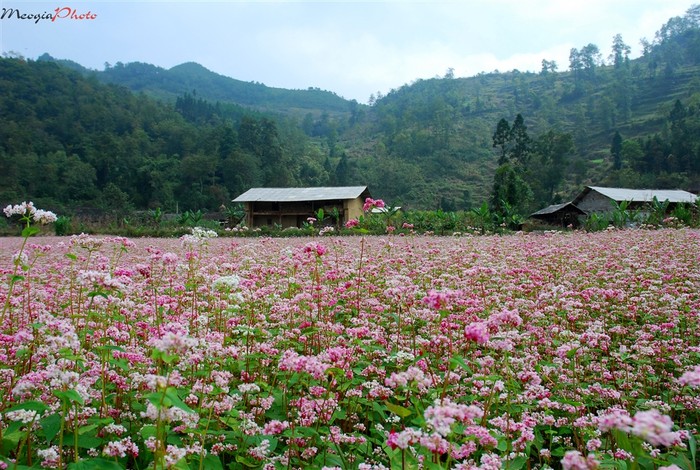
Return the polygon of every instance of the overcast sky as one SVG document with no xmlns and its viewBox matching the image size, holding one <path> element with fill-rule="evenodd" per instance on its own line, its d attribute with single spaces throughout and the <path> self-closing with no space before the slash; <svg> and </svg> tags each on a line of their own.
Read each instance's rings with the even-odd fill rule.
<svg viewBox="0 0 700 470">
<path fill-rule="evenodd" d="M 217 1 L 213 2 L 64 0 L 53 2 L 21 0 L 0 0 L 0 16 L 4 9 L 18 9 L 22 14 L 45 15 L 60 7 L 73 10 L 78 16 L 90 12 L 96 16 L 93 20 L 61 19 L 20 20 L 15 17 L 0 19 L 0 43 L 3 55 L 12 52 L 33 60 L 45 52 L 57 58 L 73 60 L 89 68 L 103 70 L 105 62 L 144 62 L 167 68 L 192 60 L 217 73 L 241 80 L 261 82 L 269 86 L 296 89 L 317 87 L 366 104 L 370 94 L 385 93 L 415 80 L 443 76 L 451 67 L 456 77 L 470 77 L 482 72 L 518 70 L 539 72 L 543 59 L 556 61 L 560 71 L 567 68 L 570 49 L 596 44 L 607 59 L 614 35 L 619 33 L 632 50 L 632 57 L 640 55 L 640 38 L 652 40 L 656 31 L 671 17 L 683 15 L 697 0 L 507 0 L 419 1 Z"/>
</svg>

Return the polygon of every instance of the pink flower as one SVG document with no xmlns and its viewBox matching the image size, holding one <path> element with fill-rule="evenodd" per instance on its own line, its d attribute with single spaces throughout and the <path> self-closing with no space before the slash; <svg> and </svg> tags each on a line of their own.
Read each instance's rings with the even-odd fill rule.
<svg viewBox="0 0 700 470">
<path fill-rule="evenodd" d="M 279 434 L 289 427 L 289 422 L 287 421 L 272 420 L 264 425 L 262 432 L 262 434 L 267 435 L 272 435 Z"/>
<path fill-rule="evenodd" d="M 687 371 L 678 379 L 678 383 L 682 385 L 686 385 L 695 388 L 700 387 L 700 364 L 692 369 Z"/>
<path fill-rule="evenodd" d="M 347 228 L 353 228 L 359 225 L 359 221 L 356 219 L 351 219 L 347 221 L 344 226 Z"/>
<path fill-rule="evenodd" d="M 607 412 L 596 419 L 599 429 L 604 432 L 614 429 L 618 429 L 626 432 L 630 431 L 632 424 L 632 419 L 630 415 L 626 410 L 614 408 L 607 411 Z"/>
<path fill-rule="evenodd" d="M 405 449 L 418 443 L 422 436 L 422 431 L 412 428 L 408 428 L 398 433 L 392 430 L 387 439 L 387 445 L 393 449 L 399 448 L 400 449 Z"/>
<path fill-rule="evenodd" d="M 324 245 L 317 243 L 312 242 L 305 245 L 304 250 L 303 248 L 304 253 L 313 253 L 317 255 L 317 256 L 321 256 L 326 253 L 327 249 Z"/>
<path fill-rule="evenodd" d="M 474 341 L 478 344 L 485 344 L 489 339 L 489 335 L 488 326 L 483 322 L 473 322 L 465 327 L 465 338 Z"/>
<path fill-rule="evenodd" d="M 438 310 L 447 303 L 448 295 L 443 292 L 432 290 L 430 290 L 427 295 L 423 298 L 423 302 L 425 302 L 429 307 L 433 309 Z"/>
<path fill-rule="evenodd" d="M 680 434 L 676 432 L 672 432 L 673 422 L 669 416 L 661 414 L 658 410 L 653 409 L 648 411 L 641 411 L 636 413 L 634 417 L 631 432 L 640 437 L 649 443 L 656 446 L 671 446 L 680 443 Z"/>
<path fill-rule="evenodd" d="M 584 457 L 579 451 L 567 451 L 562 459 L 561 463 L 564 470 L 586 470 L 598 468 L 599 462 L 594 458 L 593 454 L 589 454 L 588 457 Z"/>
<path fill-rule="evenodd" d="M 127 456 L 127 454 L 134 457 L 138 456 L 139 452 L 138 446 L 132 441 L 130 436 L 120 440 L 108 442 L 103 449 L 103 455 L 114 457 L 123 458 Z"/>
<path fill-rule="evenodd" d="M 383 200 L 379 199 L 376 200 L 371 198 L 366 198 L 363 207 L 363 212 L 367 212 L 374 208 L 384 208 L 385 204 Z"/>
<path fill-rule="evenodd" d="M 446 436 L 451 433 L 451 426 L 457 422 L 465 424 L 474 424 L 474 420 L 483 418 L 483 410 L 475 405 L 469 405 L 454 403 L 448 397 L 441 401 L 437 399 L 434 405 L 428 407 L 424 413 L 426 424 L 430 426 L 435 432 L 441 436 Z"/>
</svg>

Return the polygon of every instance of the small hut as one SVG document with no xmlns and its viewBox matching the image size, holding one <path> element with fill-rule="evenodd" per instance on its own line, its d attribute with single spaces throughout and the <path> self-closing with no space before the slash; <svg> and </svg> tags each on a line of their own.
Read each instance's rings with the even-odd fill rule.
<svg viewBox="0 0 700 470">
<path fill-rule="evenodd" d="M 532 218 L 539 220 L 549 225 L 567 227 L 569 226 L 578 227 L 580 218 L 585 217 L 586 213 L 571 202 L 561 204 L 551 205 L 531 214 Z"/>
<path fill-rule="evenodd" d="M 245 208 L 247 225 L 252 228 L 256 227 L 278 225 L 284 228 L 291 227 L 301 227 L 310 217 L 314 217 L 319 209 L 323 209 L 325 216 L 338 216 L 334 222 L 340 225 L 361 215 L 365 199 L 371 196 L 366 186 L 348 186 L 346 187 L 314 187 L 292 188 L 252 188 L 234 199 L 233 202 L 243 204 Z"/>
</svg>

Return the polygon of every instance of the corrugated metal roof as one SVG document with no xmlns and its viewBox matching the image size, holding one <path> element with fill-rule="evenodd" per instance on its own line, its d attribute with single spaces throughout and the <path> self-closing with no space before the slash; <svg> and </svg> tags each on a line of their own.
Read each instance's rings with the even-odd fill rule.
<svg viewBox="0 0 700 470">
<path fill-rule="evenodd" d="M 369 198 L 369 193 L 366 186 L 349 186 L 347 187 L 318 187 L 296 188 L 252 188 L 234 199 L 233 202 L 293 202 L 308 201 L 339 200 L 354 199 L 363 195 L 366 191 Z"/>
<path fill-rule="evenodd" d="M 607 188 L 594 186 L 589 186 L 590 189 L 618 202 L 626 201 L 633 202 L 651 202 L 655 196 L 659 202 L 663 202 L 667 200 L 672 203 L 695 203 L 698 198 L 698 196 L 683 190 L 668 190 L 646 189 Z"/>
</svg>

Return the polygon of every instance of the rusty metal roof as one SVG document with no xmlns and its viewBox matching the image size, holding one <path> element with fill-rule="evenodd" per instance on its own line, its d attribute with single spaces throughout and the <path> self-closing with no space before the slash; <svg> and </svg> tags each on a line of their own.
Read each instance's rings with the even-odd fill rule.
<svg viewBox="0 0 700 470">
<path fill-rule="evenodd" d="M 360 197 L 371 197 L 366 186 L 348 186 L 346 187 L 317 187 L 295 188 L 252 188 L 234 199 L 233 202 L 293 202 L 310 201 L 341 200 L 354 199 Z"/>
</svg>

